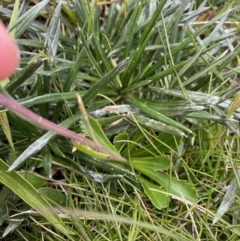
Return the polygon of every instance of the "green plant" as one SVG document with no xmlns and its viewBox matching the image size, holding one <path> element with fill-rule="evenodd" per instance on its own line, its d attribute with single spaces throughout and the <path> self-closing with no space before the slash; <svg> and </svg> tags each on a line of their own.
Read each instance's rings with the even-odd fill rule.
<svg viewBox="0 0 240 241">
<path fill-rule="evenodd" d="M 227 240 L 237 240 L 239 233 L 229 219 L 230 213 L 219 221 L 219 226 L 211 227 L 218 205 L 211 198 L 222 192 L 221 183 L 233 179 L 232 175 L 223 170 L 227 158 L 233 170 L 238 158 L 238 98 L 239 84 L 234 85 L 239 73 L 238 61 L 240 48 L 238 44 L 238 25 L 231 21 L 238 11 L 234 1 L 227 3 L 215 3 L 214 16 L 203 24 L 197 18 L 206 11 L 207 2 L 184 1 L 180 4 L 169 1 L 124 1 L 104 6 L 97 1 L 86 2 L 81 0 L 65 3 L 44 0 L 26 9 L 23 2 L 19 11 L 19 19 L 8 28 L 16 29 L 15 36 L 22 52 L 21 67 L 4 89 L 23 106 L 31 109 L 40 116 L 82 135 L 93 144 L 89 150 L 81 140 L 72 143 L 50 131 L 46 133 L 8 111 L 8 116 L 10 139 L 1 131 L 2 146 L 0 150 L 4 175 L 1 181 L 5 185 L 1 191 L 1 209 L 3 216 L 16 210 L 22 211 L 34 208 L 71 240 L 125 240 Z M 17 186 L 3 178 L 14 174 L 20 180 L 19 166 L 28 174 L 32 170 L 34 179 L 48 180 L 33 188 L 30 180 L 22 182 L 23 190 L 17 191 Z M 38 210 L 32 203 L 40 196 L 41 190 L 45 190 L 41 201 L 53 209 L 51 213 L 62 225 L 56 226 L 56 220 L 49 220 L 45 208 Z M 31 239 L 22 220 L 16 224 L 11 219 L 4 235 L 13 229 L 26 238 Z M 119 158 L 108 161 L 105 153 L 94 147 L 96 143 Z M 55 168 L 60 176 L 54 189 L 51 184 Z M 79 110 L 76 92 L 80 95 L 85 106 Z M 6 186 L 25 200 L 18 205 L 16 197 Z M 2 6 L 1 11 L 7 19 L 12 15 Z M 5 210 L 6 198 L 11 200 L 12 207 Z M 45 219 L 38 216 L 35 222 L 42 226 Z M 10 105 L 2 98 L 0 102 L 14 112 Z M 33 197 L 26 197 L 27 190 L 34 192 Z M 39 238 L 39 231 L 36 227 L 33 236 Z M 62 200 L 58 204 L 54 198 L 57 195 Z M 21 215 L 23 221 L 32 215 Z M 7 218 L 2 218 L 1 223 L 7 223 Z M 7 163 L 10 172 L 5 173 Z M 73 146 L 79 150 L 72 153 Z M 116 232 L 110 231 L 112 224 Z M 46 238 L 52 240 L 50 232 Z M 122 158 L 127 163 L 118 162 Z M 96 227 L 92 233 L 90 227 Z"/>
</svg>

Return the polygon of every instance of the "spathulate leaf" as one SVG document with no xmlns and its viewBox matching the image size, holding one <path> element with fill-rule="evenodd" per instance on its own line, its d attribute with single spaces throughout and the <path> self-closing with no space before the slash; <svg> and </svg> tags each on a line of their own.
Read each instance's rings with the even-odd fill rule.
<svg viewBox="0 0 240 241">
<path fill-rule="evenodd" d="M 30 183 L 34 188 L 38 189 L 42 187 L 46 184 L 47 181 L 42 177 L 36 173 L 32 172 L 20 171 L 17 173 L 20 175 Z"/>
<path fill-rule="evenodd" d="M 51 187 L 43 187 L 38 190 L 40 194 L 44 196 L 50 203 L 61 205 L 65 205 L 64 204 L 66 197 L 63 193 L 58 190 L 55 189 Z"/>
<path fill-rule="evenodd" d="M 159 156 L 155 157 L 142 157 L 133 158 L 132 157 L 131 162 L 133 166 L 133 167 L 140 168 L 146 168 L 154 170 L 152 171 L 157 171 L 167 169 L 171 168 L 170 167 L 171 161 L 169 157 L 170 156 Z"/>
<path fill-rule="evenodd" d="M 172 152 L 178 152 L 178 149 L 182 139 L 182 137 L 172 135 L 164 133 L 160 133 L 155 140 L 152 141 L 152 143 L 149 143 L 145 146 L 134 151 L 131 155 L 132 158 L 137 157 L 142 157 L 148 155 L 148 153 L 152 153 L 154 156 L 158 156 L 160 152 L 161 153 L 165 153 L 166 154 Z"/>
<path fill-rule="evenodd" d="M 153 184 L 150 182 L 144 179 L 145 178 L 138 177 L 138 179 L 140 182 L 144 190 L 144 192 L 151 201 L 154 206 L 161 210 L 162 209 L 166 207 L 170 200 L 170 197 L 162 192 L 163 191 L 161 187 L 161 186 Z"/>
<path fill-rule="evenodd" d="M 184 180 L 179 180 L 174 177 L 170 177 L 169 175 L 154 171 L 152 169 L 144 167 L 139 166 L 135 166 L 135 170 L 136 169 L 156 182 L 163 187 L 166 191 L 175 196 L 180 198 L 180 200 L 186 200 L 191 202 L 195 202 L 197 196 L 196 194 L 196 190 L 192 184 L 188 183 Z"/>
</svg>

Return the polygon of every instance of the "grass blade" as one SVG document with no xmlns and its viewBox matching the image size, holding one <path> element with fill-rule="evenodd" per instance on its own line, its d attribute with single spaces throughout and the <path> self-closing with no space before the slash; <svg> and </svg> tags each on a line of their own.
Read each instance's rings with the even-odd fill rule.
<svg viewBox="0 0 240 241">
<path fill-rule="evenodd" d="M 54 227 L 60 231 L 65 235 L 71 234 L 70 233 L 70 231 L 64 226 L 63 222 L 59 216 L 57 214 L 54 208 L 50 205 L 46 199 L 42 197 L 36 189 L 31 185 L 21 176 L 16 172 L 15 171 L 9 172 L 8 173 L 8 168 L 9 168 L 6 163 L 5 164 L 1 158 L 0 160 L 0 182 L 7 186 L 8 187 L 13 191 L 28 204 L 33 208 L 35 209 L 51 223 L 55 226 Z"/>
</svg>

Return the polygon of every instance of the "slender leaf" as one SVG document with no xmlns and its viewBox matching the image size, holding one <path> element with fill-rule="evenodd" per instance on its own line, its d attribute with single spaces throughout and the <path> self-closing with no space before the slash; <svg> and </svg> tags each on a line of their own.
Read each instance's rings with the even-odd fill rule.
<svg viewBox="0 0 240 241">
<path fill-rule="evenodd" d="M 171 125 L 174 127 L 186 132 L 191 133 L 192 133 L 192 131 L 186 127 L 177 122 L 172 119 L 167 117 L 156 111 L 150 107 L 145 104 L 144 101 L 145 100 L 139 100 L 131 96 L 126 96 L 125 98 L 128 103 L 138 108 L 143 112 L 152 117 L 155 118 L 160 121 L 166 124 Z"/>
<path fill-rule="evenodd" d="M 128 64 L 129 58 L 126 58 L 126 59 L 122 61 L 114 68 L 106 74 L 96 83 L 92 86 L 82 98 L 84 103 L 88 103 L 91 99 L 95 98 L 99 91 L 105 88 L 110 82 L 114 80 L 115 77 L 121 73 L 125 69 L 127 64 Z"/>
<path fill-rule="evenodd" d="M 60 31 L 60 22 L 61 8 L 62 4 L 60 0 L 54 12 L 53 16 L 49 25 L 49 29 L 46 37 L 45 44 L 47 51 L 46 50 L 48 57 L 51 59 L 52 63 L 55 59 L 58 46 Z"/>
<path fill-rule="evenodd" d="M 45 198 L 43 198 L 35 188 L 15 171 L 9 172 L 7 172 L 9 167 L 0 158 L 0 182 L 7 186 L 13 191 L 28 204 L 33 208 L 35 209 L 51 223 L 55 226 L 54 227 L 60 231 L 65 235 L 70 234 L 69 230 L 64 226 L 62 221 L 60 217 L 58 215 L 53 207 L 47 202 Z"/>
<path fill-rule="evenodd" d="M 37 4 L 25 13 L 20 17 L 19 18 L 17 22 L 10 26 L 10 30 L 16 27 L 17 24 L 17 29 L 15 34 L 16 38 L 19 38 L 23 33 L 30 25 L 33 21 L 39 14 L 44 8 L 47 4 L 48 4 L 49 0 L 44 0 Z"/>
<path fill-rule="evenodd" d="M 220 218 L 229 210 L 233 202 L 237 196 L 237 192 L 239 188 L 239 183 L 236 179 L 236 178 L 240 179 L 240 172 L 238 169 L 237 176 L 238 177 L 234 177 L 231 182 L 227 188 L 227 190 L 221 203 L 217 211 L 216 215 L 213 220 L 213 224 L 217 223 Z"/>
</svg>

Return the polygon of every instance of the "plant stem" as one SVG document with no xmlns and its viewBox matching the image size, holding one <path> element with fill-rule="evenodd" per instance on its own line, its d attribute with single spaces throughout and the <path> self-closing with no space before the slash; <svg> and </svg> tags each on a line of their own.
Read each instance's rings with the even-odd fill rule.
<svg viewBox="0 0 240 241">
<path fill-rule="evenodd" d="M 21 105 L 14 100 L 0 93 L 0 104 L 1 104 L 12 112 L 30 123 L 38 126 L 43 129 L 54 132 L 60 135 L 70 139 L 74 141 L 80 142 L 80 143 L 89 147 L 101 153 L 104 153 L 108 155 L 110 160 L 111 159 L 121 161 L 127 161 L 123 157 L 116 155 L 113 153 L 109 151 L 99 143 L 100 144 L 95 144 L 94 142 L 80 134 L 78 134 L 70 130 L 64 128 L 34 113 Z"/>
</svg>

